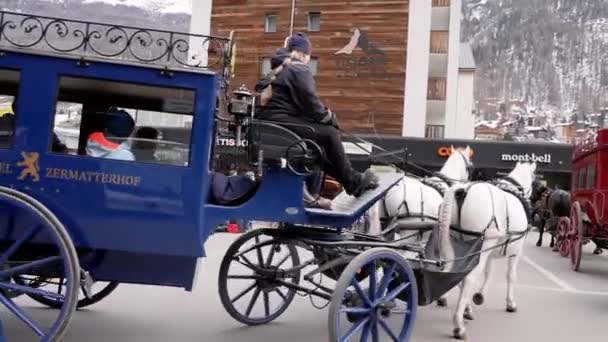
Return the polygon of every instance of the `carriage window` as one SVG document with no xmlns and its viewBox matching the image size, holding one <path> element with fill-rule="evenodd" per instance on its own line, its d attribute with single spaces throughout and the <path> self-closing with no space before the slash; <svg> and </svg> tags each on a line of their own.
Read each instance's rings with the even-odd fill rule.
<svg viewBox="0 0 608 342">
<path fill-rule="evenodd" d="M 20 72 L 12 70 L 0 69 L 0 149 L 9 149 L 12 145 L 15 123 L 15 119 L 17 112 L 17 95 L 20 76 Z"/>
<path fill-rule="evenodd" d="M 61 77 L 59 93 L 54 123 L 55 138 L 51 144 L 52 152 L 85 155 L 93 157 L 182 166 L 188 166 L 189 160 L 195 94 L 194 90 L 160 87 L 101 80 L 70 77 Z"/>
<path fill-rule="evenodd" d="M 587 184 L 586 188 L 589 189 L 593 189 L 595 185 L 595 165 L 593 164 L 591 165 L 589 165 L 587 169 Z"/>
<path fill-rule="evenodd" d="M 585 169 L 580 169 L 578 173 L 578 184 L 577 189 L 585 189 L 585 178 L 586 174 L 585 173 Z"/>
</svg>

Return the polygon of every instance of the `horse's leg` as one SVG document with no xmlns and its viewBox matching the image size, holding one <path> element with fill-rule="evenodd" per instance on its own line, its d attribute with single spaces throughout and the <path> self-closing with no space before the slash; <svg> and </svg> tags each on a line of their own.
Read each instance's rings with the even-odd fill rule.
<svg viewBox="0 0 608 342">
<path fill-rule="evenodd" d="M 485 266 L 488 257 L 485 253 L 480 256 L 480 264 L 463 280 L 459 298 L 453 316 L 453 323 L 454 327 L 453 332 L 453 336 L 458 339 L 465 340 L 466 338 L 466 328 L 464 324 L 464 316 L 465 310 L 470 301 L 471 295 L 474 290 L 479 278 L 481 272 Z"/>
<path fill-rule="evenodd" d="M 541 223 L 539 229 L 539 238 L 536 245 L 537 247 L 541 247 L 542 245 L 544 232 L 545 230 L 545 223 L 544 219 L 541 219 Z"/>
<path fill-rule="evenodd" d="M 473 300 L 474 304 L 480 306 L 485 302 L 485 298 L 487 294 L 490 282 L 491 275 L 493 263 L 493 253 L 489 253 L 488 260 L 484 269 L 484 275 L 482 285 L 478 293 L 474 293 Z"/>
<path fill-rule="evenodd" d="M 447 299 L 448 294 L 446 292 L 446 294 L 440 297 L 437 301 L 437 305 L 441 307 L 447 307 L 448 304 Z"/>
<path fill-rule="evenodd" d="M 507 309 L 506 307 L 507 312 L 513 313 L 517 312 L 517 306 L 514 297 L 514 287 L 517 280 L 517 267 L 519 260 L 519 254 L 514 256 L 510 256 L 508 259 L 507 287 L 507 299 L 506 297 L 507 305 Z"/>
</svg>

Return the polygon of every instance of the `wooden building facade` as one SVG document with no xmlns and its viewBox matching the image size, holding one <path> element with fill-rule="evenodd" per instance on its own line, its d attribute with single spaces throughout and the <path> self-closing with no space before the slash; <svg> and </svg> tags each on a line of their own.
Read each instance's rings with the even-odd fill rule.
<svg viewBox="0 0 608 342">
<path fill-rule="evenodd" d="M 261 75 L 269 69 L 269 59 L 275 50 L 283 45 L 293 26 L 293 32 L 304 32 L 310 37 L 313 47 L 311 66 L 316 79 L 318 91 L 322 101 L 336 113 L 344 129 L 351 132 L 375 132 L 401 135 L 403 122 L 409 0 L 354 0 L 350 1 L 304 0 L 294 1 L 295 7 L 292 20 L 292 0 L 214 0 L 211 21 L 211 33 L 223 36 L 234 30 L 237 43 L 237 61 L 233 86 L 244 84 L 252 88 Z M 436 91 L 442 91 L 439 84 Z"/>
</svg>

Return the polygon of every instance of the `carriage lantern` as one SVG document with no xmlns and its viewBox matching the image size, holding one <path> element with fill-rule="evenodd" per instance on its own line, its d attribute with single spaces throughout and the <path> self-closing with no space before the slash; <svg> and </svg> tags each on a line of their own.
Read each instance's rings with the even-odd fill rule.
<svg viewBox="0 0 608 342">
<path fill-rule="evenodd" d="M 228 110 L 230 114 L 234 116 L 235 120 L 236 139 L 237 145 L 241 143 L 241 134 L 243 125 L 249 117 L 253 117 L 253 95 L 244 84 L 237 89 L 233 93 L 233 95 L 230 101 Z"/>
</svg>

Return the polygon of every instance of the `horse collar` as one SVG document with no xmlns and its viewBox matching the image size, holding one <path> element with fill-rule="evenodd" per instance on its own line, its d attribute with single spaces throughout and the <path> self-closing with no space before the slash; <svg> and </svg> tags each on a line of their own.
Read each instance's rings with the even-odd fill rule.
<svg viewBox="0 0 608 342">
<path fill-rule="evenodd" d="M 507 176 L 502 179 L 504 180 L 516 187 L 517 189 L 523 193 L 524 191 L 524 189 L 522 185 L 517 181 L 511 177 L 509 176 Z"/>
</svg>

